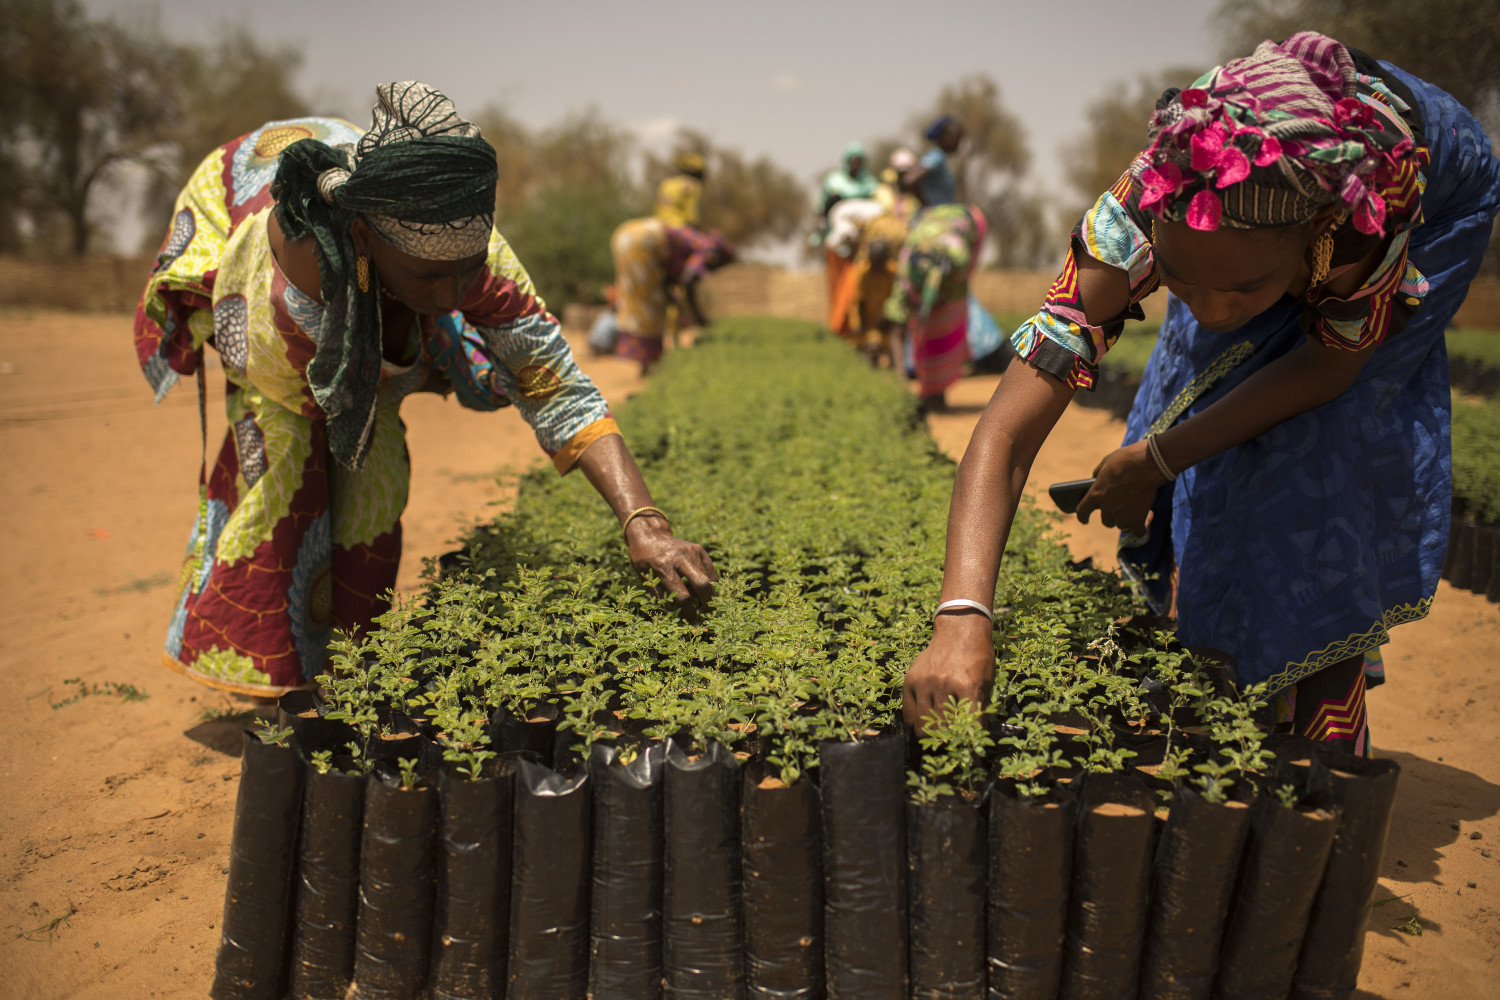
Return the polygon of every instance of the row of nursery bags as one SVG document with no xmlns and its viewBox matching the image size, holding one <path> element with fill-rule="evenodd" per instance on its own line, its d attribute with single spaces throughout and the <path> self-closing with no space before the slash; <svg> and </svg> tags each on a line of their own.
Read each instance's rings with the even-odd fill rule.
<svg viewBox="0 0 1500 1000">
<path fill-rule="evenodd" d="M 911 803 L 906 790 L 906 740 L 897 734 L 822 747 L 818 780 L 783 786 L 719 747 L 694 757 L 673 743 L 648 745 L 627 763 L 612 746 L 597 745 L 588 764 L 560 774 L 528 754 L 502 759 L 477 781 L 439 770 L 404 787 L 395 769 L 380 764 L 368 777 L 316 769 L 297 746 L 270 744 L 247 732 L 213 997 L 217 1000 L 326 1000 L 650 998 L 1068 998 L 1325 998 L 1351 995 L 1395 792 L 1395 763 L 1321 753 L 1305 741 L 1288 746 L 1265 791 L 1217 804 L 1180 785 L 1164 818 L 1147 786 L 1133 775 L 1090 775 L 1031 798 L 998 781 L 976 802 Z"/>
</svg>

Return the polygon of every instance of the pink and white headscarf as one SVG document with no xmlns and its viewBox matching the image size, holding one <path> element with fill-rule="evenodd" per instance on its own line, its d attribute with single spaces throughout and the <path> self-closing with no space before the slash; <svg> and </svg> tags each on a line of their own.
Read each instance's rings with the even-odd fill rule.
<svg viewBox="0 0 1500 1000">
<path fill-rule="evenodd" d="M 1357 71 L 1347 49 L 1335 40 L 1313 32 L 1299 32 L 1279 44 L 1266 40 L 1251 55 L 1212 69 L 1186 90 L 1165 95 L 1149 122 L 1151 142 L 1132 166 L 1144 209 L 1199 230 L 1276 227 L 1307 222 L 1322 206 L 1340 203 L 1362 234 L 1384 234 L 1386 206 L 1382 192 L 1395 180 L 1414 171 L 1417 153 L 1412 141 L 1356 95 Z"/>
</svg>

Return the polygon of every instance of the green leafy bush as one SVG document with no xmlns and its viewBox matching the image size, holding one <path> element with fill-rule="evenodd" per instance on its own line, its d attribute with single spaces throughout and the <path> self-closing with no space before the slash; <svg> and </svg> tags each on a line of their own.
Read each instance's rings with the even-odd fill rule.
<svg viewBox="0 0 1500 1000">
<path fill-rule="evenodd" d="M 1500 403 L 1454 396 L 1452 413 L 1453 496 L 1461 503 L 1466 514 L 1486 521 L 1500 522 L 1500 438 Z"/>
<path fill-rule="evenodd" d="M 476 769 L 491 752 L 486 722 L 497 708 L 520 720 L 553 713 L 579 753 L 604 739 L 630 750 L 648 739 L 678 738 L 699 752 L 715 742 L 760 760 L 787 785 L 815 770 L 819 742 L 867 740 L 897 723 L 904 672 L 931 635 L 931 612 L 938 599 L 954 464 L 937 451 L 908 393 L 812 324 L 742 318 L 717 324 L 691 351 L 674 352 L 619 420 L 677 534 L 705 544 L 721 574 L 713 610 L 695 623 L 678 618 L 634 576 L 614 519 L 580 475 L 560 478 L 548 470 L 525 477 L 514 508 L 473 531 L 419 606 L 398 602 L 369 637 L 341 641 L 324 684 L 334 717 L 348 719 L 366 742 L 379 735 L 381 706 L 393 706 L 432 725 L 451 760 Z M 1136 603 L 1120 578 L 1072 563 L 1052 532 L 1054 518 L 1024 503 L 1017 516 L 998 583 L 997 680 L 983 720 L 976 710 L 953 713 L 924 740 L 926 758 L 911 778 L 919 800 L 978 795 L 992 775 L 1008 776 L 1036 795 L 1059 773 L 1129 768 L 1141 737 L 1217 725 L 1232 756 L 1188 753 L 1180 735 L 1174 775 L 1196 777 L 1188 765 L 1210 763 L 1219 784 L 1258 765 L 1234 722 L 1251 717 L 1261 702 L 1240 700 L 1157 627 L 1132 624 Z"/>
</svg>

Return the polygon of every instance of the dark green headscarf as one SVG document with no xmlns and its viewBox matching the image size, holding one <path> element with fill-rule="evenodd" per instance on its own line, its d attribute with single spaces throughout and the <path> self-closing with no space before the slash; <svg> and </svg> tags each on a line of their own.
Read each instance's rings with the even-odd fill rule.
<svg viewBox="0 0 1500 1000">
<path fill-rule="evenodd" d="M 279 223 L 289 241 L 312 236 L 319 265 L 324 312 L 316 350 L 306 372 L 315 400 L 327 415 L 329 448 L 336 460 L 349 469 L 359 469 L 368 450 L 382 361 L 382 332 L 378 276 L 371 266 L 367 290 L 359 289 L 350 223 L 360 215 L 388 242 L 415 257 L 454 261 L 486 250 L 492 225 L 497 168 L 494 150 L 479 135 L 477 127 L 458 116 L 445 96 L 422 83 L 406 82 L 379 86 L 372 127 L 355 149 L 304 139 L 284 149 L 272 188 Z"/>
</svg>

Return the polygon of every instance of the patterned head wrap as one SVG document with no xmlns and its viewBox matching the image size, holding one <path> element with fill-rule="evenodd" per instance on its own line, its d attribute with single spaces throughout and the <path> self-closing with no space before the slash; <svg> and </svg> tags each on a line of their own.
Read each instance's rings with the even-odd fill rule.
<svg viewBox="0 0 1500 1000">
<path fill-rule="evenodd" d="M 408 81 L 380 85 L 371 128 L 355 146 L 334 147 L 310 138 L 284 149 L 272 188 L 279 223 L 289 240 L 312 236 L 320 269 L 324 313 L 315 354 L 306 372 L 315 400 L 327 415 L 330 451 L 347 468 L 358 469 L 367 451 L 381 366 L 381 323 L 378 276 L 371 271 L 367 287 L 359 288 L 350 223 L 361 216 L 384 240 L 407 254 L 427 260 L 458 260 L 485 252 L 492 227 L 497 167 L 495 154 L 475 125 L 459 116 L 448 98 L 426 84 Z"/>
<path fill-rule="evenodd" d="M 1382 192 L 1416 177 L 1418 155 L 1410 139 L 1383 124 L 1378 113 L 1355 96 L 1356 68 L 1345 46 L 1315 32 L 1299 32 L 1278 45 L 1266 40 L 1249 56 L 1212 69 L 1187 90 L 1166 92 L 1149 121 L 1151 143 L 1131 168 L 1142 193 L 1140 206 L 1172 221 L 1185 220 L 1191 228 L 1207 231 L 1223 226 L 1245 229 L 1285 226 L 1308 222 L 1321 207 L 1337 203 L 1352 216 L 1355 228 L 1368 235 L 1384 234 L 1386 206 Z"/>
</svg>

